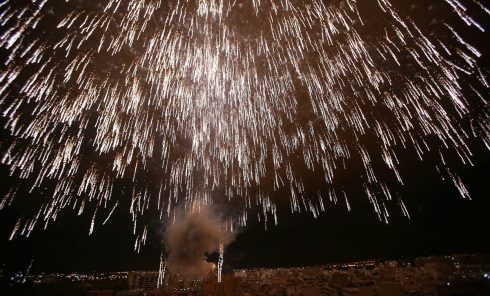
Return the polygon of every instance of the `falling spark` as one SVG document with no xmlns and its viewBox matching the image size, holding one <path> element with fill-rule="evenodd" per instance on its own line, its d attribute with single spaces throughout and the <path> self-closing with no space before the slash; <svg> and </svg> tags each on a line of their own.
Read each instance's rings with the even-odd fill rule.
<svg viewBox="0 0 490 296">
<path fill-rule="evenodd" d="M 350 165 L 360 165 L 365 195 L 381 221 L 389 222 L 388 206 L 393 200 L 392 178 L 403 186 L 400 149 L 412 150 L 421 161 L 434 151 L 440 153 L 442 162 L 451 155 L 456 155 L 464 165 L 473 165 L 469 139 L 477 136 L 490 148 L 489 109 L 482 90 L 489 90 L 484 72 L 477 64 L 482 54 L 447 22 L 440 26 L 450 38 L 430 36 L 407 16 L 401 15 L 390 0 L 380 0 L 370 7 L 380 18 L 371 23 L 359 8 L 362 1 L 280 0 L 257 1 L 207 0 L 188 1 L 178 0 L 106 0 L 102 6 L 71 9 L 74 0 L 60 5 L 52 0 L 31 0 L 21 7 L 13 1 L 0 2 L 0 47 L 3 66 L 0 72 L 0 110 L 3 126 L 10 136 L 2 145 L 1 161 L 30 193 L 46 189 L 53 190 L 29 219 L 18 219 L 10 237 L 29 235 L 40 220 L 45 227 L 64 210 L 72 208 L 81 216 L 85 210 L 93 211 L 89 234 L 94 231 L 97 213 L 105 215 L 105 225 L 116 209 L 122 207 L 118 182 L 130 183 L 130 207 L 136 252 L 146 243 L 148 227 L 141 218 L 157 208 L 161 219 L 172 219 L 178 206 L 193 211 L 210 204 L 240 204 L 239 213 L 230 220 L 230 229 L 246 225 L 248 218 L 256 216 L 267 225 L 272 216 L 277 225 L 277 193 L 288 190 L 292 213 L 309 212 L 316 218 L 325 211 L 328 202 L 335 204 L 344 197 L 348 212 L 352 209 L 345 191 L 337 186 L 338 175 L 349 171 Z M 439 0 L 469 27 L 481 32 L 486 29 L 469 12 L 469 6 L 488 14 L 488 9 L 478 1 Z M 323 178 L 328 190 L 310 196 L 302 175 L 305 170 Z M 469 192 L 456 172 L 445 170 L 462 197 L 470 198 Z M 20 190 L 12 189 L 0 202 L 0 209 L 10 206 Z M 67 8 L 68 13 L 51 15 L 48 11 L 51 5 Z M 401 198 L 398 204 L 405 216 L 410 217 Z M 465 93 L 469 89 L 476 95 L 478 103 Z M 48 26 L 55 34 L 42 38 Z M 464 127 L 466 121 L 471 121 L 471 132 Z M 475 118 L 473 109 L 481 113 Z M 385 165 L 376 165 L 380 158 Z"/>
<path fill-rule="evenodd" d="M 224 250 L 223 241 L 220 242 L 219 251 L 219 255 L 217 273 L 218 283 L 221 283 L 222 281 L 222 271 L 224 255 Z"/>
<path fill-rule="evenodd" d="M 166 264 L 163 253 L 162 253 L 160 257 L 159 273 L 157 283 L 157 288 L 158 288 L 164 284 L 165 275 L 166 269 Z"/>
</svg>

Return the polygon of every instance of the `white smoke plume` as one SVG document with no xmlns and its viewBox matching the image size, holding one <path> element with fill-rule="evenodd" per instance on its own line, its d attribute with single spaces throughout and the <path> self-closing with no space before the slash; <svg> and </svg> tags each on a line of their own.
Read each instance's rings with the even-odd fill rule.
<svg viewBox="0 0 490 296">
<path fill-rule="evenodd" d="M 216 213 L 208 208 L 203 208 L 198 212 L 187 212 L 177 216 L 175 220 L 172 224 L 168 225 L 165 234 L 165 242 L 166 248 L 169 253 L 167 263 L 168 270 L 173 273 L 178 273 L 185 276 L 201 275 L 206 273 L 213 269 L 214 264 L 206 261 L 206 255 L 219 251 L 221 241 L 225 247 L 234 239 L 234 235 L 225 229 Z"/>
</svg>

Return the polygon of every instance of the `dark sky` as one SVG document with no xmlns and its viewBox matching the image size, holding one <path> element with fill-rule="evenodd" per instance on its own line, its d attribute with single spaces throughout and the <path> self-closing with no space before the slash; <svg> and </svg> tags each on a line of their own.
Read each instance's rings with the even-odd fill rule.
<svg viewBox="0 0 490 296">
<path fill-rule="evenodd" d="M 350 175 L 342 176 L 343 182 L 352 186 L 348 188 L 352 210 L 348 213 L 343 204 L 328 206 L 326 212 L 316 220 L 309 214 L 289 214 L 289 204 L 279 204 L 279 226 L 268 225 L 268 230 L 254 219 L 250 219 L 248 227 L 241 229 L 236 241 L 229 246 L 225 254 L 225 265 L 232 267 L 298 266 L 379 258 L 408 258 L 425 255 L 476 252 L 490 252 L 490 238 L 488 231 L 490 224 L 490 193 L 488 189 L 490 161 L 488 150 L 478 140 L 470 144 L 475 154 L 475 167 L 455 166 L 469 189 L 473 201 L 462 199 L 452 184 L 441 180 L 435 172 L 430 154 L 424 162 L 405 162 L 400 170 L 406 185 L 398 190 L 398 194 L 403 197 L 411 215 L 411 220 L 405 219 L 397 207 L 390 207 L 391 219 L 389 224 L 380 222 L 361 189 L 362 182 L 354 170 L 349 171 Z M 8 242 L 9 234 L 24 206 L 37 196 L 23 197 L 21 204 L 0 212 L 0 264 L 5 264 L 8 269 L 25 269 L 30 261 L 34 260 L 33 271 L 79 271 L 102 270 L 158 269 L 163 229 L 156 221 L 148 244 L 139 255 L 133 251 L 134 240 L 128 208 L 123 200 L 119 209 L 105 226 L 97 225 L 92 236 L 87 236 L 92 213 L 86 212 L 79 218 L 72 212 L 65 212 L 45 230 L 37 229 L 29 239 L 19 238 Z M 412 7 L 412 17 L 426 23 L 436 20 L 440 12 L 428 9 L 430 1 L 420 0 L 418 7 Z M 488 33 L 476 34 L 467 30 L 466 38 L 478 47 L 484 54 L 488 53 Z M 4 194 L 17 181 L 7 176 L 7 167 L 0 167 L 0 193 Z M 311 192 L 322 186 L 320 178 L 312 178 L 308 185 Z M 400 152 L 401 158 L 416 159 L 410 152 Z M 481 63 L 487 74 L 489 58 L 485 56 Z M 427 18 L 423 11 L 433 14 L 435 18 Z M 2 138 L 8 138 L 2 130 Z M 426 30 L 433 29 L 428 24 Z"/>
<path fill-rule="evenodd" d="M 263 224 L 251 220 L 251 225 L 241 231 L 235 242 L 230 245 L 225 254 L 225 264 L 232 267 L 297 266 L 380 258 L 409 258 L 423 255 L 477 252 L 490 252 L 489 217 L 490 200 L 488 196 L 488 169 L 490 162 L 487 151 L 481 149 L 477 155 L 482 157 L 475 167 L 463 169 L 461 174 L 472 194 L 472 201 L 462 199 L 452 185 L 424 172 L 430 171 L 430 163 L 420 163 L 409 169 L 406 189 L 403 194 L 412 219 L 404 218 L 398 209 L 392 208 L 391 224 L 380 223 L 365 196 L 351 197 L 352 212 L 348 213 L 343 205 L 329 206 L 326 212 L 316 220 L 309 214 L 290 215 L 287 208 L 281 209 L 284 215 L 279 216 L 279 226 L 270 226 L 265 230 Z M 0 250 L 0 261 L 10 267 L 23 268 L 34 258 L 34 270 L 69 271 L 148 269 L 158 269 L 161 233 L 153 233 L 149 246 L 143 248 L 141 254 L 134 253 L 129 214 L 120 210 L 107 225 L 97 227 L 92 237 L 87 236 L 90 218 L 88 213 L 78 217 L 70 212 L 64 214 L 45 231 L 38 230 L 28 239 L 21 238 L 13 241 L 6 241 L 17 215 L 13 209 L 3 210 L 0 216 L 1 233 Z"/>
</svg>

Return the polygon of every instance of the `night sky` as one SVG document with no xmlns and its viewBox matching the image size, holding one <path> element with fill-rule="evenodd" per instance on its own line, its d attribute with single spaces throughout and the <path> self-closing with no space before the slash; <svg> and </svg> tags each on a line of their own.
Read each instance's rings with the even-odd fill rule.
<svg viewBox="0 0 490 296">
<path fill-rule="evenodd" d="M 426 173 L 430 168 L 430 163 L 420 163 L 407 170 L 407 190 L 403 191 L 412 219 L 408 221 L 397 208 L 392 209 L 391 224 L 381 223 L 365 198 L 351 198 L 352 211 L 348 213 L 343 205 L 331 206 L 316 220 L 309 214 L 288 214 L 288 204 L 283 209 L 285 214 L 280 216 L 278 226 L 269 225 L 268 230 L 264 230 L 264 225 L 252 220 L 249 226 L 241 231 L 235 242 L 228 247 L 225 254 L 225 265 L 234 268 L 300 266 L 370 259 L 412 258 L 416 256 L 475 252 L 490 252 L 489 220 L 488 211 L 490 204 L 488 196 L 488 169 L 490 162 L 487 152 L 482 148 L 477 155 L 482 158 L 475 167 L 462 170 L 461 174 L 472 194 L 472 201 L 462 199 L 452 185 Z M 34 259 L 33 270 L 52 271 L 69 271 L 157 269 L 163 233 L 153 233 L 149 246 L 143 248 L 141 254 L 134 253 L 129 214 L 120 210 L 105 227 L 99 226 L 91 237 L 86 236 L 90 222 L 90 214 L 86 213 L 79 217 L 70 212 L 65 213 L 45 231 L 35 231 L 30 239 L 6 241 L 19 213 L 10 207 L 0 215 L 1 235 L 1 262 L 12 268 L 25 268 Z"/>
<path fill-rule="evenodd" d="M 240 229 L 236 240 L 226 249 L 224 266 L 233 268 L 301 266 L 372 259 L 409 259 L 417 256 L 481 252 L 490 253 L 490 213 L 490 193 L 488 189 L 490 161 L 490 153 L 480 141 L 472 140 L 469 144 L 473 150 L 475 167 L 459 165 L 456 156 L 448 160 L 463 179 L 473 200 L 462 199 L 451 182 L 442 180 L 434 168 L 432 159 L 438 156 L 427 154 L 425 161 L 411 161 L 417 159 L 413 151 L 400 151 L 400 158 L 410 160 L 402 163 L 400 170 L 406 186 L 400 188 L 393 184 L 398 196 L 402 196 L 412 218 L 405 218 L 398 206 L 390 205 L 390 224 L 379 221 L 362 190 L 363 181 L 358 174 L 360 168 L 349 169 L 348 173 L 339 177 L 349 193 L 352 210 L 348 212 L 344 204 L 328 205 L 326 211 L 316 220 L 310 213 L 300 214 L 290 214 L 289 202 L 287 190 L 277 193 L 279 220 L 278 227 L 269 222 L 266 230 L 263 224 L 252 218 L 246 228 Z M 148 243 L 138 255 L 133 251 L 134 241 L 130 216 L 127 210 L 130 200 L 121 193 L 120 207 L 105 226 L 97 225 L 92 236 L 87 236 L 92 212 L 86 211 L 79 218 L 74 211 L 65 211 L 45 230 L 38 229 L 28 238 L 18 238 L 12 241 L 7 240 L 18 218 L 38 195 L 20 196 L 13 205 L 0 212 L 0 264 L 9 270 L 25 269 L 33 259 L 33 271 L 158 270 L 164 228 L 158 219 L 149 218 L 152 228 Z M 425 25 L 424 29 L 436 35 L 440 12 L 435 8 L 427 8 L 432 1 L 416 1 L 420 5 L 411 8 L 411 17 Z M 488 33 L 476 33 L 461 26 L 456 28 L 466 32 L 465 38 L 485 53 L 480 63 L 488 77 L 489 51 Z M 18 180 L 8 176 L 8 167 L 0 166 L 0 194 L 5 194 Z M 324 186 L 321 176 L 307 175 L 306 191 L 315 192 Z M 12 139 L 2 129 L 0 150 Z M 426 18 L 427 11 L 433 14 L 433 18 Z M 488 88 L 484 93 L 488 98 Z M 364 139 L 368 144 L 371 139 Z"/>
</svg>

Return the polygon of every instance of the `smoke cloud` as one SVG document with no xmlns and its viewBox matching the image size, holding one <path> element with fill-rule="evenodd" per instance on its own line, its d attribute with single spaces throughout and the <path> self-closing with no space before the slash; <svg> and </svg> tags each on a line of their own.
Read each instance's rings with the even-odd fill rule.
<svg viewBox="0 0 490 296">
<path fill-rule="evenodd" d="M 221 240 L 225 246 L 234 239 L 234 235 L 221 227 L 221 221 L 213 211 L 208 208 L 204 208 L 199 212 L 189 212 L 179 215 L 172 224 L 167 227 L 165 235 L 166 248 L 169 253 L 167 261 L 167 267 L 170 272 L 185 275 L 197 275 L 204 274 L 213 268 L 213 264 L 206 261 L 206 254 L 211 254 L 218 251 Z"/>
</svg>

